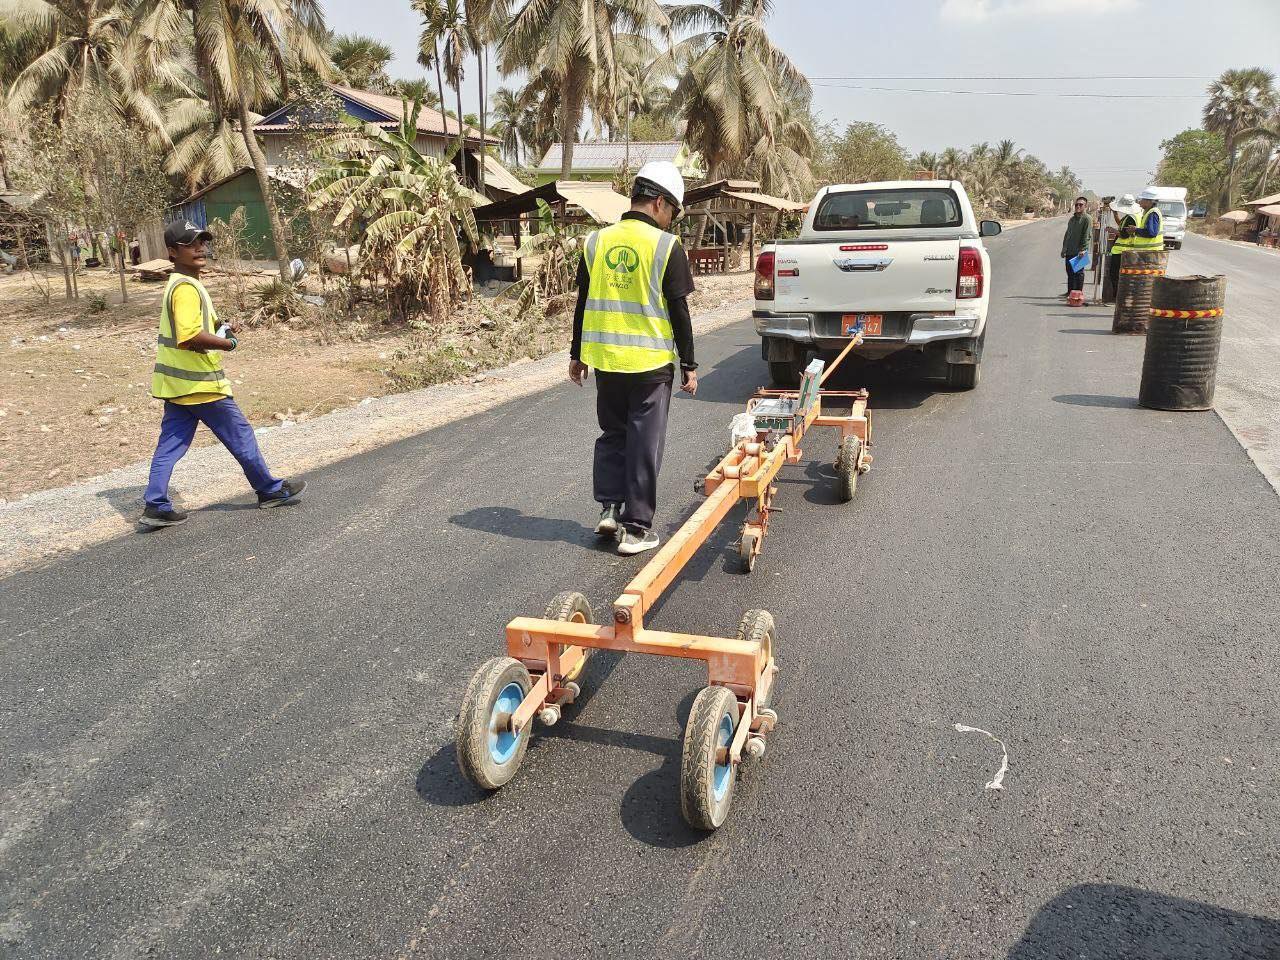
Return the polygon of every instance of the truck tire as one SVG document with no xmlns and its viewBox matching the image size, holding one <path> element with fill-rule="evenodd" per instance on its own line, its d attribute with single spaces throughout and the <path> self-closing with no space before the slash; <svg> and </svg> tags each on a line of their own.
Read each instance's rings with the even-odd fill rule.
<svg viewBox="0 0 1280 960">
<path fill-rule="evenodd" d="M 980 378 L 980 363 L 973 364 L 947 364 L 946 381 L 948 387 L 955 390 L 972 390 L 978 385 Z"/>
<path fill-rule="evenodd" d="M 769 361 L 769 369 L 771 382 L 775 387 L 785 389 L 792 389 L 798 386 L 806 364 L 806 357 L 802 354 L 794 359 Z"/>
</svg>

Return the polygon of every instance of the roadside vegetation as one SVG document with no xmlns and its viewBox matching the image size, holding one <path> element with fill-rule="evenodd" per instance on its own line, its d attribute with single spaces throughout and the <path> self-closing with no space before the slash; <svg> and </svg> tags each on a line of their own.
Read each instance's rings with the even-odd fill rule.
<svg viewBox="0 0 1280 960">
<path fill-rule="evenodd" d="M 1280 93 L 1274 73 L 1261 67 L 1228 69 L 1207 88 L 1200 126 L 1179 132 L 1161 144 L 1163 155 L 1156 174 L 1157 183 L 1187 187 L 1189 204 L 1205 203 L 1210 219 L 1238 207 L 1242 202 L 1280 191 Z"/>
</svg>

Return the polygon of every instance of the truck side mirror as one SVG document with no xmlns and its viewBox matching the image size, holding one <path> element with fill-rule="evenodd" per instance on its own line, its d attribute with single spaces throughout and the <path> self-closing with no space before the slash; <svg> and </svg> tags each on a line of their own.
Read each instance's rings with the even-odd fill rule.
<svg viewBox="0 0 1280 960">
<path fill-rule="evenodd" d="M 998 235 L 1002 232 L 1002 226 L 999 222 L 990 220 L 984 220 L 980 222 L 980 236 L 985 237 L 992 237 Z"/>
</svg>

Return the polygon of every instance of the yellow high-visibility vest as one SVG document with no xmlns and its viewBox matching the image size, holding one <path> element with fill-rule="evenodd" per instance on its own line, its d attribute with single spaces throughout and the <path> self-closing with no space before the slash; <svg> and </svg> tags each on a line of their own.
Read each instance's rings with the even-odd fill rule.
<svg viewBox="0 0 1280 960">
<path fill-rule="evenodd" d="M 1163 250 L 1164 244 L 1162 229 L 1163 219 L 1159 218 L 1159 233 L 1154 237 L 1147 237 L 1136 234 L 1128 238 L 1118 235 L 1111 249 L 1112 254 L 1120 254 L 1127 250 L 1143 250 L 1154 249 Z M 1136 228 L 1141 230 L 1152 213 L 1157 211 L 1158 207 L 1140 210 L 1136 218 Z"/>
<path fill-rule="evenodd" d="M 197 393 L 232 395 L 231 384 L 221 367 L 221 356 L 219 352 L 206 352 L 179 348 L 176 327 L 172 312 L 173 291 L 181 284 L 191 284 L 199 294 L 203 332 L 214 333 L 217 325 L 217 318 L 210 295 L 197 279 L 176 272 L 171 274 L 163 296 L 155 365 L 152 380 L 152 395 L 161 399 L 171 399 Z"/>
<path fill-rule="evenodd" d="M 579 359 L 585 364 L 600 371 L 637 373 L 653 370 L 677 361 L 677 355 L 668 305 L 662 291 L 663 280 L 672 250 L 678 242 L 676 237 L 640 220 L 628 219 L 590 234 L 584 247 L 584 260 L 590 277 L 584 316 Z"/>
</svg>

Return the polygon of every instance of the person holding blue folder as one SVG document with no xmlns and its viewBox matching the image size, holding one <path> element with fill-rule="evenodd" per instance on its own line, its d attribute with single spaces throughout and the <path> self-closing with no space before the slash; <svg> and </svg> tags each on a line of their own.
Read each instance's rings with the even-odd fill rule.
<svg viewBox="0 0 1280 960">
<path fill-rule="evenodd" d="M 1084 270 L 1088 263 L 1088 252 L 1092 223 L 1086 211 L 1087 202 L 1085 197 L 1077 197 L 1074 203 L 1074 212 L 1067 224 L 1062 244 L 1061 255 L 1064 260 L 1068 283 L 1067 292 L 1062 295 L 1064 299 L 1069 298 L 1072 291 L 1083 291 L 1084 281 Z"/>
</svg>

